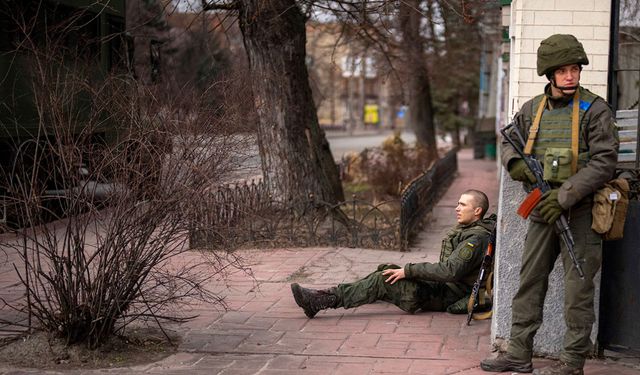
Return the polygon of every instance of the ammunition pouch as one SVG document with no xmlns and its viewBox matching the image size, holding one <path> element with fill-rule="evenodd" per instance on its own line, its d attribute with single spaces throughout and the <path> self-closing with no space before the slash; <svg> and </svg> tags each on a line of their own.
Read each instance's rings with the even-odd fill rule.
<svg viewBox="0 0 640 375">
<path fill-rule="evenodd" d="M 553 148 L 551 147 L 546 149 L 544 156 L 543 171 L 543 179 L 547 181 L 551 184 L 561 184 L 569 178 L 572 174 L 572 159 L 573 157 L 571 148 Z"/>
<path fill-rule="evenodd" d="M 592 211 L 592 215 L 593 219 L 591 228 L 596 232 L 602 235 L 604 240 L 617 240 L 622 238 L 629 200 L 628 197 L 629 189 L 629 185 L 626 179 L 622 178 L 618 178 L 608 182 L 604 187 L 595 193 Z"/>
</svg>

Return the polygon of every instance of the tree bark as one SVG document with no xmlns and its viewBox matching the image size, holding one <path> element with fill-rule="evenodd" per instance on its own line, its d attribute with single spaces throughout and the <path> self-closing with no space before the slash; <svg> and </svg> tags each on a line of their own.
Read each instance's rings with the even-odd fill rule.
<svg viewBox="0 0 640 375">
<path fill-rule="evenodd" d="M 265 182 L 274 196 L 283 199 L 295 199 L 313 194 L 317 198 L 333 203 L 344 199 L 338 168 L 334 161 L 324 131 L 320 128 L 305 65 L 306 44 L 305 18 L 294 0 L 239 0 L 239 22 L 251 70 L 255 103 L 259 118 L 258 129 L 259 145 Z"/>
<path fill-rule="evenodd" d="M 405 58 L 405 70 L 407 74 L 408 86 L 408 108 L 407 121 L 410 127 L 414 130 L 418 143 L 424 147 L 430 160 L 435 160 L 437 156 L 437 147 L 435 133 L 434 112 L 431 94 L 431 86 L 424 48 L 424 40 L 420 33 L 421 15 L 418 11 L 421 0 L 409 0 L 400 4 L 400 20 Z"/>
</svg>

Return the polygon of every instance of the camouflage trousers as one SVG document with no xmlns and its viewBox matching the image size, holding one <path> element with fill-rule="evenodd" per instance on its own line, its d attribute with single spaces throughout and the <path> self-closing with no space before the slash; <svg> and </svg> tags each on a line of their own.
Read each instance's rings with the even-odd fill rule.
<svg viewBox="0 0 640 375">
<path fill-rule="evenodd" d="M 548 287 L 548 278 L 559 255 L 564 272 L 564 286 L 565 290 L 564 313 L 566 328 L 560 360 L 574 367 L 583 367 L 586 356 L 593 350 L 590 335 L 595 318 L 594 307 L 594 286 L 593 279 L 600 267 L 602 258 L 601 237 L 591 229 L 591 204 L 583 204 L 573 208 L 568 216 L 575 243 L 574 250 L 585 274 L 585 279 L 581 281 L 563 242 L 555 233 L 554 226 L 530 221 L 523 253 L 519 288 L 512 302 L 512 323 L 508 353 L 518 359 L 531 359 L 534 336 L 542 323 L 544 302 Z"/>
<path fill-rule="evenodd" d="M 447 307 L 455 303 L 462 298 L 471 293 L 465 286 L 457 287 L 447 283 L 404 279 L 400 280 L 393 284 L 384 281 L 388 277 L 381 274 L 386 268 L 400 268 L 399 266 L 383 264 L 374 272 L 362 279 L 352 283 L 339 284 L 337 287 L 338 307 L 351 308 L 380 301 L 384 301 L 395 305 L 406 312 L 413 313 L 420 309 L 426 311 L 446 311 Z"/>
</svg>

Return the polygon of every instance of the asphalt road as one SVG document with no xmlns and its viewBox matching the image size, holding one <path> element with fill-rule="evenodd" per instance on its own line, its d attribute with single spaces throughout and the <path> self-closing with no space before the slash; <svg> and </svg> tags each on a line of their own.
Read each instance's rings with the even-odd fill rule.
<svg viewBox="0 0 640 375">
<path fill-rule="evenodd" d="M 357 133 L 350 135 L 344 132 L 327 132 L 327 139 L 330 145 L 331 150 L 335 160 L 339 160 L 346 154 L 352 152 L 358 153 L 367 148 L 380 147 L 385 139 L 394 133 L 390 130 L 385 130 L 378 132 Z M 401 133 L 401 137 L 406 143 L 411 144 L 415 142 L 416 138 L 413 132 L 405 131 Z"/>
<path fill-rule="evenodd" d="M 327 131 L 326 136 L 330 146 L 335 161 L 341 160 L 343 156 L 349 153 L 358 153 L 367 148 L 380 147 L 385 139 L 392 135 L 394 131 L 388 130 L 380 131 L 362 131 L 352 134 L 342 131 Z M 247 181 L 260 178 L 261 174 L 260 159 L 257 144 L 253 144 L 238 156 L 238 162 L 241 166 L 238 172 L 231 177 L 229 182 L 238 181 Z M 401 137 L 406 143 L 411 144 L 415 143 L 416 137 L 412 132 L 408 131 L 401 132 Z"/>
</svg>

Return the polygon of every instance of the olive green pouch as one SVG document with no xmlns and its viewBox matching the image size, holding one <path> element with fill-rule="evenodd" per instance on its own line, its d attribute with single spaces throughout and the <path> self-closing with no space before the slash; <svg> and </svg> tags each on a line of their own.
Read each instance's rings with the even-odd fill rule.
<svg viewBox="0 0 640 375">
<path fill-rule="evenodd" d="M 570 177 L 572 173 L 572 168 L 571 164 L 572 158 L 572 150 L 569 148 L 547 148 L 544 157 L 544 162 L 543 179 L 551 183 L 562 183 Z"/>
</svg>

